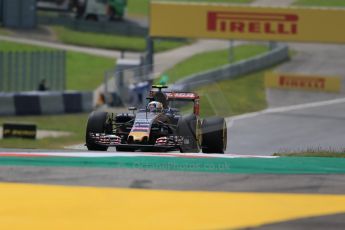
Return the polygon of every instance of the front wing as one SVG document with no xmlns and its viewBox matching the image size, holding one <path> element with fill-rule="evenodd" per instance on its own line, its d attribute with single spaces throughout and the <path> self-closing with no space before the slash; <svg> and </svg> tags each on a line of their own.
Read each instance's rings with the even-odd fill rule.
<svg viewBox="0 0 345 230">
<path fill-rule="evenodd" d="M 130 143 L 126 143 L 124 139 L 119 136 L 111 134 L 97 133 L 89 133 L 90 137 L 95 144 L 102 146 L 113 147 L 120 148 L 124 150 L 128 149 L 129 150 L 155 151 L 170 151 L 179 150 L 181 145 L 185 142 L 189 142 L 187 137 L 177 136 L 162 137 L 157 139 L 155 144 Z"/>
</svg>

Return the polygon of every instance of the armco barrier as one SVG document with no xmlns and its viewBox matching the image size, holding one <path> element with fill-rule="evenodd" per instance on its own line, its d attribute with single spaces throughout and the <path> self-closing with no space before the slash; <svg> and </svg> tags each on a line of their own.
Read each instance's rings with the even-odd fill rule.
<svg viewBox="0 0 345 230">
<path fill-rule="evenodd" d="M 0 115 L 14 115 L 15 113 L 15 107 L 14 98 L 14 94 L 8 93 L 1 93 L 0 96 Z"/>
<path fill-rule="evenodd" d="M 187 77 L 176 82 L 172 87 L 175 91 L 189 91 L 195 88 L 215 82 L 222 80 L 230 79 L 236 77 L 247 74 L 267 68 L 278 64 L 289 59 L 289 50 L 287 45 L 279 45 L 268 52 L 249 59 L 238 62 L 233 64 L 229 64 L 216 69 L 211 70 L 204 72 L 198 73 Z"/>
<path fill-rule="evenodd" d="M 137 23 L 133 21 L 128 20 L 120 21 L 95 21 L 77 20 L 73 18 L 69 17 L 59 16 L 61 17 L 55 17 L 39 15 L 38 20 L 39 24 L 50 25 L 59 25 L 67 27 L 74 30 L 97 33 L 102 33 L 117 34 L 127 36 L 147 36 L 148 32 L 148 28 Z"/>
<path fill-rule="evenodd" d="M 0 93 L 0 115 L 4 116 L 7 115 L 33 115 L 56 114 L 73 113 L 90 112 L 93 108 L 92 104 L 93 98 L 93 92 L 76 92 L 72 91 L 62 92 L 47 91 L 43 92 L 35 91 L 30 92 L 14 93 Z"/>
<path fill-rule="evenodd" d="M 63 112 L 61 111 L 64 111 L 63 97 L 62 97 L 61 93 L 57 92 L 52 92 L 48 94 L 44 94 L 44 96 L 39 97 L 40 99 L 41 110 L 42 114 L 58 114 Z"/>
</svg>

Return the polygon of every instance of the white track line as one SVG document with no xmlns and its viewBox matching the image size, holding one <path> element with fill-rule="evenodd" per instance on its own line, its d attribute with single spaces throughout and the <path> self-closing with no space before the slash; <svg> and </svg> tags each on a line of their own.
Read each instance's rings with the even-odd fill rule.
<svg viewBox="0 0 345 230">
<path fill-rule="evenodd" d="M 345 103 L 345 98 L 341 98 L 337 99 L 318 102 L 309 103 L 296 105 L 280 107 L 275 108 L 271 108 L 257 112 L 249 113 L 241 115 L 226 118 L 228 128 L 231 128 L 234 124 L 235 121 L 245 119 L 256 117 L 261 115 L 279 113 L 310 108 L 320 107 L 325 106 L 337 104 Z"/>
<path fill-rule="evenodd" d="M 0 152 L 0 156 L 26 156 L 49 157 L 74 157 L 87 158 L 91 158 L 122 157 L 168 157 L 189 158 L 278 158 L 273 156 L 265 156 L 247 155 L 225 154 L 212 154 L 190 153 L 172 153 L 138 152 L 28 152 L 22 151 L 24 152 Z"/>
</svg>

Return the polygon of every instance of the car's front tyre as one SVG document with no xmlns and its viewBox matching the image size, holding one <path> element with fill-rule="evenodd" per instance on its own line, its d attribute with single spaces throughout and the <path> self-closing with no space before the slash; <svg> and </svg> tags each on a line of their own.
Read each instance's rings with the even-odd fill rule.
<svg viewBox="0 0 345 230">
<path fill-rule="evenodd" d="M 86 145 L 88 150 L 97 151 L 107 151 L 108 147 L 100 145 L 94 142 L 94 140 L 90 137 L 90 133 L 105 133 L 105 129 L 107 116 L 108 114 L 105 112 L 98 112 L 96 111 L 91 113 L 88 119 L 86 131 Z"/>
</svg>

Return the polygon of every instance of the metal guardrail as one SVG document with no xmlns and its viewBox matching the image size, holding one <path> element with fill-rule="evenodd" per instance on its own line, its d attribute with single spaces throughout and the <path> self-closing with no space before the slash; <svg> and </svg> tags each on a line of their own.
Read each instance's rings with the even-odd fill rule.
<svg viewBox="0 0 345 230">
<path fill-rule="evenodd" d="M 72 17 L 58 17 L 38 15 L 38 23 L 46 25 L 59 25 L 67 27 L 74 30 L 89 32 L 111 34 L 115 34 L 127 36 L 131 36 L 146 37 L 148 34 L 148 28 L 143 27 L 136 23 L 131 21 L 99 21 L 93 22 L 95 21 L 90 21 L 75 19 Z"/>
<path fill-rule="evenodd" d="M 264 54 L 259 55 L 252 58 L 235 63 L 226 65 L 219 68 L 191 75 L 176 82 L 172 87 L 175 91 L 189 91 L 195 88 L 219 81 L 234 78 L 239 76 L 244 75 L 270 67 L 271 67 L 289 59 L 289 50 L 287 45 L 278 45 L 268 52 Z"/>
<path fill-rule="evenodd" d="M 13 92 L 37 90 L 40 83 L 44 79 L 49 90 L 55 90 L 60 91 L 65 90 L 66 64 L 66 55 L 65 51 L 40 51 L 36 52 L 0 52 L 0 92 Z"/>
</svg>

